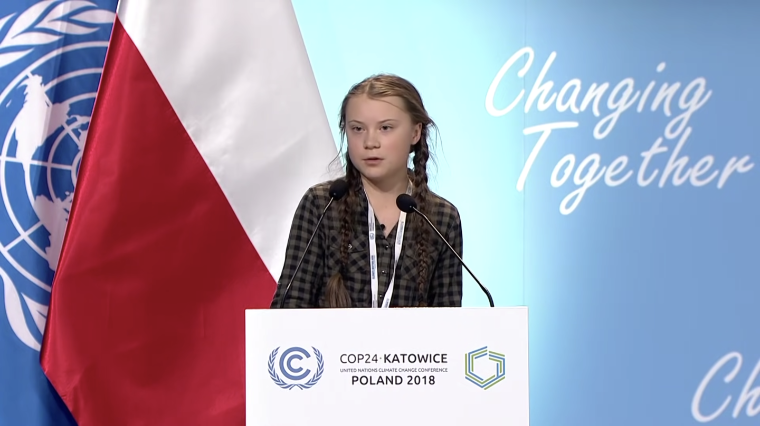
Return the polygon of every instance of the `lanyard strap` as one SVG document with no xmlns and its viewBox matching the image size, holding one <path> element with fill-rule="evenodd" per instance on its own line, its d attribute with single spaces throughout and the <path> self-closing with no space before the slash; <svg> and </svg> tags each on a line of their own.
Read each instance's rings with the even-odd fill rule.
<svg viewBox="0 0 760 426">
<path fill-rule="evenodd" d="M 378 288 L 379 284 L 377 268 L 376 224 L 374 211 L 367 196 L 368 209 L 369 247 L 370 257 L 371 288 L 372 292 L 372 308 L 378 308 Z M 406 212 L 402 211 L 399 217 L 395 242 L 394 259 L 393 269 L 391 273 L 391 278 L 382 303 L 382 308 L 389 308 L 392 297 L 395 279 L 395 274 L 403 243 L 403 239 L 405 228 Z M 407 188 L 407 194 L 411 195 L 412 191 L 411 182 Z"/>
</svg>

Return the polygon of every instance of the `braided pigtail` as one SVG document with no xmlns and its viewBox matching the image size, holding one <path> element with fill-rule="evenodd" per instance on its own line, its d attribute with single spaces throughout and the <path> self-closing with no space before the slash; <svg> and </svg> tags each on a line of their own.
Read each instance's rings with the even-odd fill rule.
<svg viewBox="0 0 760 426">
<path fill-rule="evenodd" d="M 332 308 L 347 308 L 352 306 L 351 298 L 343 279 L 343 272 L 347 266 L 349 246 L 353 231 L 352 222 L 357 203 L 356 189 L 359 183 L 359 173 L 347 157 L 347 170 L 346 179 L 348 183 L 349 190 L 345 197 L 340 201 L 339 211 L 340 221 L 340 263 L 339 268 L 331 277 L 326 284 L 325 293 L 325 299 L 327 307 Z"/>
<path fill-rule="evenodd" d="M 418 292 L 417 302 L 420 307 L 427 306 L 427 285 L 430 266 L 429 263 L 429 241 L 430 231 L 427 225 L 420 216 L 415 215 L 414 225 L 415 235 L 415 244 L 416 256 L 418 264 L 418 276 L 417 280 Z M 429 151 L 424 134 L 420 142 L 415 145 L 414 150 L 414 155 L 412 160 L 413 168 L 413 181 L 414 189 L 413 196 L 416 200 L 420 211 L 427 214 L 428 200 L 430 192 L 428 185 L 427 164 L 429 157 Z"/>
</svg>

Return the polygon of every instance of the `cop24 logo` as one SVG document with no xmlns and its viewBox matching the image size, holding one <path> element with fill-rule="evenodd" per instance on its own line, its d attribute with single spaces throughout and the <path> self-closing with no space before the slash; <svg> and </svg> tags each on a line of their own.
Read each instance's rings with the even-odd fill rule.
<svg viewBox="0 0 760 426">
<path fill-rule="evenodd" d="M 304 365 L 315 362 L 309 362 L 312 357 L 308 350 L 300 347 L 292 347 L 283 351 L 277 363 L 278 353 L 280 348 L 278 347 L 271 352 L 268 362 L 268 371 L 271 378 L 275 384 L 284 389 L 290 390 L 295 387 L 302 389 L 308 389 L 315 385 L 322 377 L 324 370 L 324 360 L 322 354 L 316 348 L 312 347 L 313 352 L 316 363 L 314 374 L 311 370 Z M 311 376 L 306 382 L 302 381 Z M 277 372 L 281 373 L 284 379 Z"/>
<path fill-rule="evenodd" d="M 469 352 L 465 356 L 465 378 L 479 387 L 485 390 L 489 389 L 505 379 L 506 358 L 504 354 L 492 351 L 486 346 Z M 487 357 L 493 364 L 492 369 L 484 370 L 489 374 L 485 375 L 483 374 L 479 375 L 476 371 L 476 359 Z"/>
</svg>

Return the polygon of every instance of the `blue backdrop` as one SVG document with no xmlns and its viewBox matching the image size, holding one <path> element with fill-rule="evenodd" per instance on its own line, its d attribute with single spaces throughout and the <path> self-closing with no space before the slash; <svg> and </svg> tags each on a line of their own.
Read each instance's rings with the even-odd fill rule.
<svg viewBox="0 0 760 426">
<path fill-rule="evenodd" d="M 441 132 L 434 189 L 459 207 L 463 220 L 465 260 L 491 290 L 498 306 L 527 305 L 530 309 L 531 424 L 536 425 L 622 425 L 757 424 L 760 407 L 760 342 L 757 338 L 760 292 L 757 282 L 760 204 L 757 200 L 759 143 L 753 123 L 760 114 L 757 43 L 760 32 L 760 3 L 670 0 L 624 1 L 578 0 L 445 0 L 327 1 L 293 0 L 327 113 L 336 135 L 339 104 L 350 85 L 376 72 L 393 72 L 416 84 Z M 486 307 L 487 301 L 471 279 L 466 282 L 465 305 Z M 551 130 L 543 145 L 535 148 L 544 130 Z"/>
</svg>

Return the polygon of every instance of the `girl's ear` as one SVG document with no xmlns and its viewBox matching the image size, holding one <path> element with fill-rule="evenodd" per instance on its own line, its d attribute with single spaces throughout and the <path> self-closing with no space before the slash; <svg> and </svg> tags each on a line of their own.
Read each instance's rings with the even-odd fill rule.
<svg viewBox="0 0 760 426">
<path fill-rule="evenodd" d="M 420 139 L 421 135 L 422 124 L 418 122 L 413 128 L 412 141 L 411 145 L 414 145 L 418 143 Z"/>
</svg>

